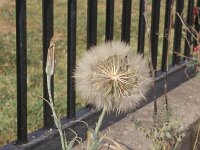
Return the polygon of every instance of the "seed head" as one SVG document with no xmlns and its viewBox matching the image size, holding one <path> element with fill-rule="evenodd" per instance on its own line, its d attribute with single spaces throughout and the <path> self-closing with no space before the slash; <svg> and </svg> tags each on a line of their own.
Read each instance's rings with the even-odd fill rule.
<svg viewBox="0 0 200 150">
<path fill-rule="evenodd" d="M 120 42 L 108 42 L 91 48 L 82 58 L 78 64 L 76 70 L 75 74 L 76 82 L 76 88 L 79 93 L 86 103 L 93 104 L 97 109 L 106 108 L 108 112 L 114 110 L 120 112 L 126 112 L 136 107 L 139 103 L 145 99 L 145 93 L 149 90 L 151 81 L 150 74 L 150 70 L 147 62 L 142 56 L 137 54 L 133 55 L 130 54 L 130 47 L 124 43 Z"/>
</svg>

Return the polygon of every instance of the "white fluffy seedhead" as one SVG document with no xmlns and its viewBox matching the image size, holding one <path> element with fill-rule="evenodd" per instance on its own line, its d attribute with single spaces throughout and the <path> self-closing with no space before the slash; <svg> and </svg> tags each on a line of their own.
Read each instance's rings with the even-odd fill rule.
<svg viewBox="0 0 200 150">
<path fill-rule="evenodd" d="M 139 54 L 130 55 L 130 47 L 124 43 L 120 42 L 109 42 L 93 47 L 88 51 L 87 51 L 78 64 L 76 68 L 75 76 L 76 80 L 76 89 L 80 94 L 83 99 L 89 104 L 93 104 L 97 109 L 106 108 L 108 112 L 113 110 L 119 112 L 126 112 L 131 110 L 137 106 L 141 101 L 145 100 L 145 93 L 149 90 L 151 82 L 150 71 L 147 61 Z"/>
</svg>

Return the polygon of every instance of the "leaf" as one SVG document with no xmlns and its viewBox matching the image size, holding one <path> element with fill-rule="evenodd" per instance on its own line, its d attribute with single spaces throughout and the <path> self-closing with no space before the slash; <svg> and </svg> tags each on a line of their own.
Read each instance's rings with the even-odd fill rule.
<svg viewBox="0 0 200 150">
<path fill-rule="evenodd" d="M 88 128 L 87 135 L 87 150 L 97 150 L 99 148 L 101 141 L 98 137 L 94 129 L 90 128 Z"/>
<path fill-rule="evenodd" d="M 67 149 L 65 150 L 71 150 L 76 140 L 76 139 L 75 137 L 72 141 L 71 140 L 67 146 Z"/>
</svg>

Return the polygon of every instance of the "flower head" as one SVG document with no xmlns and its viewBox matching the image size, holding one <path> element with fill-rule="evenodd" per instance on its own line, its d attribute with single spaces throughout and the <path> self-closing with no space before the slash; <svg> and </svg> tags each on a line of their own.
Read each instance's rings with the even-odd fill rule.
<svg viewBox="0 0 200 150">
<path fill-rule="evenodd" d="M 200 46 L 196 45 L 198 46 L 194 46 L 193 48 L 193 52 L 198 52 L 200 47 Z"/>
<path fill-rule="evenodd" d="M 115 110 L 119 112 L 125 112 L 129 111 L 137 106 L 140 102 L 144 100 L 145 93 L 149 90 L 151 81 L 150 76 L 150 70 L 147 62 L 142 56 L 137 54 L 133 55 L 130 54 L 130 47 L 124 43 L 120 42 L 108 42 L 91 48 L 82 58 L 78 64 L 76 70 L 75 74 L 76 82 L 76 88 L 79 93 L 86 103 L 93 104 L 97 109 L 106 108 L 108 111 Z"/>
</svg>

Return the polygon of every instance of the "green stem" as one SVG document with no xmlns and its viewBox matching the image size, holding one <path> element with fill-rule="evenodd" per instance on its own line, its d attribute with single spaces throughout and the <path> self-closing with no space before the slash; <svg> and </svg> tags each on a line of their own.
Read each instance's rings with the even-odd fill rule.
<svg viewBox="0 0 200 150">
<path fill-rule="evenodd" d="M 51 91 L 51 76 L 49 75 L 47 75 L 47 84 L 48 92 L 50 103 L 51 104 L 53 105 L 53 101 Z"/>
<path fill-rule="evenodd" d="M 54 120 L 54 122 L 59 132 L 61 140 L 62 150 L 66 150 L 67 149 L 67 145 L 64 143 L 66 143 L 65 141 L 65 137 L 63 133 L 61 123 L 57 116 L 55 111 L 52 97 L 51 90 L 51 75 L 47 75 L 47 85 L 49 98 L 52 111 Z"/>
<path fill-rule="evenodd" d="M 102 124 L 102 122 L 104 118 L 106 112 L 106 108 L 104 107 L 102 112 L 100 116 L 97 124 L 95 130 L 95 132 L 97 135 Z"/>
<path fill-rule="evenodd" d="M 199 124 L 196 137 L 195 142 L 193 148 L 193 150 L 195 150 L 196 149 L 196 145 L 198 141 L 200 129 L 200 122 Z"/>
<path fill-rule="evenodd" d="M 176 150 L 177 146 L 178 146 L 178 142 L 176 142 L 174 146 L 173 150 Z"/>
</svg>

